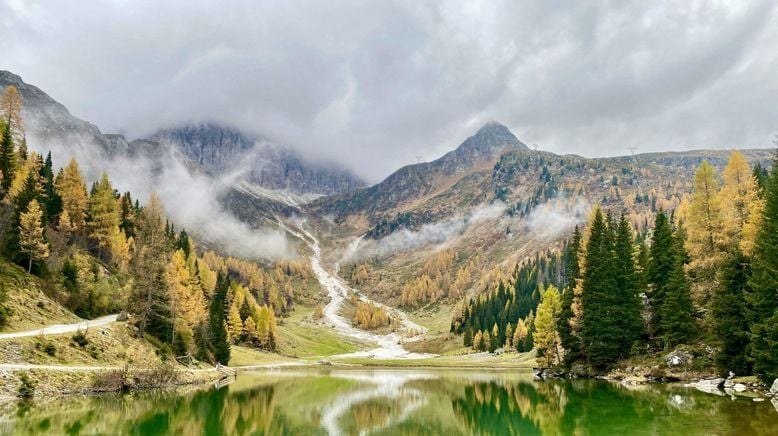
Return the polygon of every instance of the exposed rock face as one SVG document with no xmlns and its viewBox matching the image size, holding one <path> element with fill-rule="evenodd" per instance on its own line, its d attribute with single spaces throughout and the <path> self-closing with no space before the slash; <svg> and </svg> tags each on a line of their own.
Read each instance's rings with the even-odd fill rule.
<svg viewBox="0 0 778 436">
<path fill-rule="evenodd" d="M 668 354 L 665 359 L 668 366 L 672 368 L 679 366 L 684 366 L 688 364 L 692 361 L 693 357 L 690 353 L 682 350 L 677 350 Z"/>
<path fill-rule="evenodd" d="M 459 177 L 463 180 L 480 166 L 489 166 L 485 177 L 491 176 L 491 166 L 505 150 L 513 150 L 518 152 L 529 151 L 527 145 L 518 140 L 514 134 L 504 125 L 494 122 L 490 122 L 483 126 L 472 136 L 467 139 L 458 147 L 436 160 L 402 167 L 380 183 L 344 196 L 322 200 L 316 206 L 328 213 L 336 213 L 341 216 L 353 213 L 365 212 L 372 214 L 393 209 L 405 203 L 432 193 L 441 187 L 441 183 L 447 183 Z"/>
<path fill-rule="evenodd" d="M 214 124 L 205 123 L 162 130 L 154 134 L 150 139 L 163 145 L 175 147 L 180 153 L 214 173 L 221 174 L 230 173 L 239 175 L 264 188 L 286 190 L 299 194 L 311 193 L 328 195 L 348 192 L 364 186 L 364 182 L 350 172 L 332 165 L 308 162 L 294 151 L 245 134 L 237 130 Z"/>
<path fill-rule="evenodd" d="M 770 391 L 770 393 L 774 395 L 778 395 L 778 378 L 776 378 L 773 383 L 769 391 Z"/>
<path fill-rule="evenodd" d="M 710 393 L 723 396 L 724 392 L 721 390 L 724 384 L 724 378 L 715 378 L 713 379 L 707 379 L 701 380 L 695 384 L 695 388 L 703 392 Z"/>
<path fill-rule="evenodd" d="M 27 137 L 31 139 L 33 144 L 38 144 L 43 147 L 52 142 L 73 147 L 83 147 L 96 148 L 100 153 L 107 154 L 126 151 L 127 143 L 120 135 L 103 135 L 97 127 L 72 115 L 65 106 L 56 101 L 38 87 L 25 83 L 21 77 L 8 71 L 0 70 L 0 92 L 4 91 L 6 87 L 12 85 L 17 88 L 23 98 L 23 109 L 22 113 Z"/>
</svg>

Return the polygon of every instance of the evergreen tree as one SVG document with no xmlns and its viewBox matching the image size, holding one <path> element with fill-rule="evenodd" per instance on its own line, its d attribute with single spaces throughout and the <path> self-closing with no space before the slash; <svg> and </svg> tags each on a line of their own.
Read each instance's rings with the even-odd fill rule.
<svg viewBox="0 0 778 436">
<path fill-rule="evenodd" d="M 648 296 L 651 307 L 650 328 L 651 332 L 655 337 L 662 334 L 661 306 L 663 306 L 666 293 L 666 288 L 675 265 L 675 254 L 673 229 L 665 212 L 661 211 L 656 215 L 651 246 L 649 252 L 649 260 L 647 272 L 647 280 L 649 287 Z"/>
<path fill-rule="evenodd" d="M 49 245 L 45 238 L 42 217 L 42 211 L 37 200 L 33 199 L 29 204 L 26 212 L 21 213 L 19 228 L 19 238 L 20 252 L 28 257 L 28 274 L 32 269 L 33 262 L 46 259 L 49 255 Z"/>
<path fill-rule="evenodd" d="M 606 222 L 611 220 L 604 217 L 601 209 L 597 207 L 590 226 L 590 234 L 586 247 L 586 254 L 582 285 L 583 289 L 581 298 L 582 310 L 581 340 L 582 352 L 590 366 L 597 369 L 605 369 L 619 356 L 619 331 L 616 313 L 614 313 L 616 288 L 615 272 L 613 266 L 615 262 L 613 248 L 613 231 L 609 229 Z"/>
<path fill-rule="evenodd" d="M 228 364 L 230 359 L 230 345 L 225 316 L 225 308 L 227 296 L 231 282 L 228 276 L 219 273 L 215 290 L 209 306 L 210 347 L 216 363 Z"/>
<path fill-rule="evenodd" d="M 769 178 L 769 174 L 766 168 L 762 166 L 760 162 L 756 162 L 753 168 L 752 173 L 757 185 L 757 187 L 761 195 L 763 193 L 766 186 Z"/>
<path fill-rule="evenodd" d="M 754 371 L 764 382 L 771 383 L 778 375 L 778 151 L 776 151 L 773 168 L 767 181 L 764 192 L 765 205 L 762 215 L 762 223 L 756 240 L 752 258 L 752 273 L 749 283 L 748 301 L 750 305 L 751 338 L 750 357 Z"/>
<path fill-rule="evenodd" d="M 43 183 L 42 190 L 42 197 L 44 201 L 45 223 L 51 223 L 54 218 L 62 212 L 62 200 L 55 188 L 51 154 L 49 151 L 44 162 L 40 167 L 39 172 L 40 177 Z"/>
<path fill-rule="evenodd" d="M 661 330 L 666 347 L 672 348 L 679 344 L 690 342 L 696 329 L 694 315 L 694 309 L 690 293 L 690 286 L 684 270 L 684 261 L 686 254 L 683 245 L 683 230 L 679 229 L 675 246 L 675 259 L 673 268 L 666 287 L 664 300 L 660 309 L 661 315 Z"/>
<path fill-rule="evenodd" d="M 634 242 L 631 225 L 623 214 L 618 224 L 615 246 L 615 264 L 616 289 L 614 313 L 619 331 L 618 343 L 623 355 L 625 351 L 630 350 L 633 343 L 644 334 L 643 321 L 641 315 L 641 303 L 638 293 L 639 282 L 636 271 L 633 253 L 634 247 Z"/>
<path fill-rule="evenodd" d="M 13 182 L 17 167 L 15 148 L 10 125 L 4 122 L 0 127 L 2 130 L 0 140 L 0 176 L 2 176 L 2 180 L 0 180 L 0 198 L 3 198 L 8 192 Z"/>
<path fill-rule="evenodd" d="M 567 287 L 563 290 L 560 313 L 557 328 L 563 348 L 566 350 L 566 358 L 569 362 L 578 358 L 580 346 L 579 338 L 573 334 L 572 327 L 570 322 L 574 315 L 573 311 L 574 291 L 580 279 L 580 263 L 579 254 L 581 247 L 582 239 L 582 235 L 577 225 L 574 230 L 573 235 L 566 249 L 565 256 L 565 268 L 567 276 Z"/>
<path fill-rule="evenodd" d="M 745 296 L 747 283 L 750 275 L 750 266 L 747 259 L 741 252 L 736 250 L 728 260 L 720 274 L 720 283 L 713 298 L 711 309 L 717 341 L 720 345 L 716 358 L 717 368 L 721 374 L 727 374 L 729 370 L 739 375 L 751 374 L 751 368 L 746 355 L 747 348 L 749 344 L 749 326 L 747 317 Z"/>
</svg>

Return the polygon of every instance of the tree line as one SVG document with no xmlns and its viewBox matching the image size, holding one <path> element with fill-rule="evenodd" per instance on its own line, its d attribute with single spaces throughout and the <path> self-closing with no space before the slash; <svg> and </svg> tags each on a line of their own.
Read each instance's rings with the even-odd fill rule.
<svg viewBox="0 0 778 436">
<path fill-rule="evenodd" d="M 778 153 L 771 172 L 757 163 L 752 169 L 741 153 L 733 152 L 721 175 L 708 161 L 703 161 L 695 172 L 692 192 L 684 196 L 674 211 L 657 211 L 651 230 L 637 235 L 626 216 L 595 207 L 585 229 L 576 228 L 561 255 L 565 281 L 544 280 L 538 283 L 533 295 L 540 300 L 531 319 L 512 316 L 511 312 L 533 310 L 534 301 L 524 301 L 520 309 L 512 309 L 517 294 L 502 283 L 489 294 L 470 301 L 452 323 L 452 332 L 464 334 L 467 344 L 474 331 L 482 343 L 488 332 L 490 341 L 497 335 L 500 345 L 511 327 L 515 337 L 519 319 L 528 330 L 542 366 L 562 365 L 568 367 L 578 364 L 597 372 L 605 371 L 622 359 L 670 350 L 682 344 L 714 346 L 717 370 L 722 373 L 756 374 L 766 382 L 778 377 L 778 170 Z M 521 351 L 529 351 L 523 341 L 508 343 Z"/>
<path fill-rule="evenodd" d="M 38 276 L 48 294 L 83 318 L 88 318 L 124 310 L 129 313 L 139 335 L 155 343 L 163 355 L 193 355 L 202 360 L 227 363 L 231 344 L 240 343 L 269 350 L 276 349 L 276 316 L 291 309 L 294 281 L 305 280 L 310 274 L 305 267 L 292 262 L 280 263 L 268 273 L 250 262 L 221 257 L 210 251 L 200 256 L 194 242 L 185 230 L 177 231 L 166 217 L 160 199 L 152 192 L 144 206 L 129 193 L 118 193 L 106 172 L 87 189 L 87 183 L 75 158 L 55 173 L 50 152 L 45 156 L 28 150 L 21 113 L 23 102 L 17 89 L 9 85 L 0 99 L 0 232 L 3 256 Z M 8 317 L 0 296 L 0 328 Z"/>
</svg>

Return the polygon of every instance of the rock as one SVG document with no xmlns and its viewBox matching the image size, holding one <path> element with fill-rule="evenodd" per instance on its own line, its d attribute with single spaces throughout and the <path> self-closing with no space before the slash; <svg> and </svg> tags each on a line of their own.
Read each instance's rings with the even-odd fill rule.
<svg viewBox="0 0 778 436">
<path fill-rule="evenodd" d="M 734 385 L 733 388 L 736 392 L 743 392 L 747 390 L 747 388 L 744 384 L 740 383 L 738 383 Z"/>
<path fill-rule="evenodd" d="M 712 379 L 705 379 L 701 380 L 694 385 L 695 388 L 703 392 L 710 393 L 717 395 L 724 395 L 724 393 L 721 389 L 724 384 L 724 378 L 714 378 Z"/>
<path fill-rule="evenodd" d="M 730 371 L 729 372 L 727 379 L 729 380 L 733 378 L 734 378 L 735 374 L 734 372 Z"/>
<path fill-rule="evenodd" d="M 501 355 L 505 353 L 505 349 L 503 348 L 498 348 L 494 351 L 494 355 Z"/>
<path fill-rule="evenodd" d="M 693 357 L 691 354 L 683 350 L 677 350 L 668 354 L 665 358 L 668 367 L 672 367 L 683 366 L 687 365 L 692 361 Z"/>
<path fill-rule="evenodd" d="M 765 401 L 765 399 L 761 397 L 757 397 L 753 398 L 753 401 L 756 402 L 761 402 Z"/>
<path fill-rule="evenodd" d="M 726 389 L 730 389 L 734 388 L 735 384 L 732 380 L 728 378 L 724 383 L 723 387 Z"/>
<path fill-rule="evenodd" d="M 116 320 L 119 321 L 127 321 L 128 319 L 128 313 L 125 311 L 121 311 L 117 316 Z"/>
<path fill-rule="evenodd" d="M 774 397 L 771 401 L 772 404 L 778 413 L 778 397 Z"/>
<path fill-rule="evenodd" d="M 331 366 L 332 364 L 331 362 L 325 359 L 322 359 L 318 361 L 318 364 L 325 366 Z"/>
<path fill-rule="evenodd" d="M 769 391 L 770 393 L 774 395 L 778 395 L 778 378 L 776 378 L 773 383 Z"/>
</svg>

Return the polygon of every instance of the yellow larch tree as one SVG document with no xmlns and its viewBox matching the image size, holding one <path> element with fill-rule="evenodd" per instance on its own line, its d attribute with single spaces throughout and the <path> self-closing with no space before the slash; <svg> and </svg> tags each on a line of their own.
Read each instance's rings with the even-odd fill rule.
<svg viewBox="0 0 778 436">
<path fill-rule="evenodd" d="M 37 200 L 33 199 L 29 203 L 26 211 L 20 214 L 19 235 L 19 239 L 20 251 L 28 257 L 28 273 L 31 272 L 33 262 L 46 259 L 49 255 L 49 245 L 44 236 L 44 229 L 42 223 L 42 210 Z"/>
<path fill-rule="evenodd" d="M 57 176 L 55 182 L 56 189 L 62 200 L 63 210 L 67 212 L 67 216 L 69 219 L 69 226 L 76 231 L 82 231 L 85 226 L 86 213 L 88 200 L 86 185 L 83 176 L 75 159 L 71 159 L 68 164 Z"/>
</svg>

